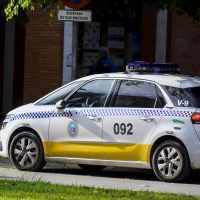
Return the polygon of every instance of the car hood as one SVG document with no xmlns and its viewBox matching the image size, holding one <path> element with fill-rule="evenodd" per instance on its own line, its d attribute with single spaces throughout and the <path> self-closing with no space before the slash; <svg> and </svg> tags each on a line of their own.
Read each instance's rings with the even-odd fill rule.
<svg viewBox="0 0 200 200">
<path fill-rule="evenodd" d="M 54 110 L 56 108 L 55 105 L 41 105 L 39 106 L 32 103 L 28 104 L 27 104 L 19 107 L 8 112 L 7 115 L 16 114 L 30 112 L 44 111 L 49 110 Z"/>
<path fill-rule="evenodd" d="M 12 110 L 7 113 L 7 115 L 10 114 L 15 114 L 20 112 L 27 111 L 29 109 L 33 108 L 34 104 L 33 106 L 33 103 L 28 103 L 30 104 L 23 105 Z"/>
</svg>

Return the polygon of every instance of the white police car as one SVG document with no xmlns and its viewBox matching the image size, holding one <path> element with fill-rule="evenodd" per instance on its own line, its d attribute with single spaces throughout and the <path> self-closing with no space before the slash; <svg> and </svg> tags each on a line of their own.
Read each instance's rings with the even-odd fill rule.
<svg viewBox="0 0 200 200">
<path fill-rule="evenodd" d="M 94 171 L 100 170 L 107 166 L 115 166 L 137 168 L 152 168 L 158 178 L 163 181 L 174 182 L 179 182 L 188 178 L 192 170 L 200 169 L 200 78 L 180 74 L 178 65 L 172 64 L 156 64 L 138 62 L 127 64 L 127 69 L 125 73 L 116 73 L 92 75 L 74 81 L 66 85 L 61 87 L 35 102 L 27 105 L 22 106 L 9 112 L 3 122 L 0 135 L 0 156 L 9 157 L 15 167 L 20 170 L 38 171 L 43 168 L 46 162 L 52 162 L 75 163 L 85 170 Z"/>
</svg>

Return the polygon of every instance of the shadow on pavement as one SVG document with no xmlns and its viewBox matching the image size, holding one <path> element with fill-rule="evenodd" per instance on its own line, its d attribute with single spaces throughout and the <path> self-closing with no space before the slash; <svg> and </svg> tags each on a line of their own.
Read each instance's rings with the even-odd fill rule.
<svg viewBox="0 0 200 200">
<path fill-rule="evenodd" d="M 107 167 L 103 170 L 99 172 L 94 173 L 86 172 L 80 168 L 76 165 L 60 164 L 60 166 L 56 166 L 56 164 L 50 163 L 44 167 L 42 171 L 44 173 L 54 173 L 74 175 L 89 176 L 103 177 L 110 178 L 128 179 L 132 180 L 151 181 L 159 181 L 159 180 L 155 175 L 153 171 L 154 170 L 140 169 L 127 168 L 115 167 Z M 184 184 L 195 184 L 200 185 L 200 170 L 198 171 L 193 171 L 188 179 Z"/>
<path fill-rule="evenodd" d="M 83 170 L 76 165 L 68 167 L 68 165 L 58 169 L 55 168 L 50 166 L 51 167 L 45 166 L 42 171 L 42 172 L 47 173 L 55 173 L 68 174 L 75 175 L 94 176 L 112 178 L 134 179 L 149 180 L 153 180 L 157 181 L 158 180 L 157 178 L 152 171 L 153 170 L 141 170 L 125 168 L 113 167 L 107 167 L 103 170 L 99 172 L 87 172 Z"/>
<path fill-rule="evenodd" d="M 159 181 L 158 179 L 153 172 L 153 170 L 141 169 L 126 168 L 116 167 L 107 167 L 103 170 L 99 172 L 94 173 L 90 172 L 87 172 L 81 169 L 78 165 L 74 164 L 56 163 L 47 163 L 43 169 L 42 168 L 41 172 L 44 173 L 67 174 L 72 175 L 88 176 L 99 177 L 113 178 L 126 179 L 134 180 L 149 181 Z M 200 185 L 200 170 L 196 171 L 193 171 L 191 175 L 187 181 L 183 183 L 186 184 L 195 184 Z M 11 163 L 9 159 L 8 158 L 0 157 L 0 167 L 3 168 L 7 168 L 16 169 Z"/>
</svg>

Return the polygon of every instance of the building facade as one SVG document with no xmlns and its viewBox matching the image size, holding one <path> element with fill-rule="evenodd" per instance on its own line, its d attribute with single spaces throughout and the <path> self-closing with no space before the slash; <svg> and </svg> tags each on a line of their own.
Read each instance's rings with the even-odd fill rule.
<svg viewBox="0 0 200 200">
<path fill-rule="evenodd" d="M 76 78 L 84 76 L 89 69 L 90 65 L 94 63 L 98 58 L 98 48 L 101 46 L 107 46 L 110 51 L 110 57 L 122 72 L 127 62 L 138 60 L 149 62 L 166 62 L 179 64 L 181 68 L 181 72 L 190 75 L 194 74 L 200 76 L 200 70 L 199 66 L 200 56 L 198 55 L 200 51 L 200 22 L 194 22 L 186 16 L 180 16 L 171 11 L 166 11 L 163 13 L 157 13 L 153 8 L 145 6 L 142 7 L 133 2 L 124 8 L 124 17 L 108 16 L 107 20 L 94 18 L 92 23 L 76 23 L 76 32 L 74 32 L 74 24 L 71 22 L 65 22 L 57 21 L 57 15 L 53 19 L 53 26 L 49 25 L 50 18 L 48 12 L 40 9 L 38 5 L 35 6 L 35 10 L 28 12 L 30 21 L 26 27 L 22 27 L 18 21 L 14 20 L 6 21 L 4 17 L 0 17 L 0 83 L 0 117 L 4 117 L 8 111 L 21 105 L 33 102 L 44 95 L 62 85 Z M 72 58 L 76 55 L 75 59 Z"/>
</svg>

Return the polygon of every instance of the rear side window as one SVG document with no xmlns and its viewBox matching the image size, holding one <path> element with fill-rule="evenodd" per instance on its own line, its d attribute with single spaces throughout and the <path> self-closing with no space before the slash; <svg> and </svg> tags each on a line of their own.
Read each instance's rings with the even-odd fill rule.
<svg viewBox="0 0 200 200">
<path fill-rule="evenodd" d="M 147 82 L 142 81 L 130 80 L 123 80 L 125 81 L 121 81 L 121 82 L 118 92 L 114 98 L 115 98 L 114 105 L 116 107 L 127 107 L 146 108 L 155 108 L 155 107 L 157 100 L 157 96 L 155 84 Z"/>
<path fill-rule="evenodd" d="M 192 99 L 195 104 L 196 107 L 200 108 L 200 87 L 192 87 L 194 88 L 189 88 L 185 89 L 187 93 L 191 96 Z"/>
<path fill-rule="evenodd" d="M 185 89 L 174 87 L 173 87 L 162 85 L 162 87 L 168 95 L 172 102 L 173 102 L 174 106 L 179 107 L 194 107 L 194 105 L 190 97 L 186 91 L 185 90 Z"/>
</svg>

